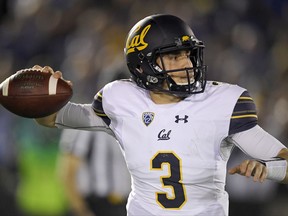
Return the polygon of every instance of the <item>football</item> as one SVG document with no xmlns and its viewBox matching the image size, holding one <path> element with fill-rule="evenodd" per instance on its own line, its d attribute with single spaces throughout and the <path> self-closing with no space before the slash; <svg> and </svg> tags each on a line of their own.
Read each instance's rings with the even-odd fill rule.
<svg viewBox="0 0 288 216">
<path fill-rule="evenodd" d="M 73 94 L 71 86 L 66 82 L 62 79 L 57 79 L 53 77 L 51 73 L 45 73 L 37 70 L 31 69 L 24 69 L 26 70 L 21 70 L 14 74 L 9 77 L 0 84 L 0 104 L 8 110 L 13 113 L 20 116 L 28 118 L 39 118 L 47 116 L 56 112 L 62 108 L 71 98 Z"/>
</svg>

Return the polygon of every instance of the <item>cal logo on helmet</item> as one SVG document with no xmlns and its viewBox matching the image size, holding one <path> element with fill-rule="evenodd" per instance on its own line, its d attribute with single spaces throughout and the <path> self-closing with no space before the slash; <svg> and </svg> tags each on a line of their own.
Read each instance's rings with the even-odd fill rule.
<svg viewBox="0 0 288 216">
<path fill-rule="evenodd" d="M 140 51 L 145 49 L 148 45 L 149 44 L 145 42 L 145 37 L 149 30 L 151 26 L 150 24 L 149 24 L 140 31 L 141 27 L 142 26 L 138 26 L 131 34 L 130 39 L 129 37 L 126 43 L 126 47 L 125 50 L 126 54 L 128 54 L 132 52 L 135 52 L 135 48 L 136 48 Z"/>
<path fill-rule="evenodd" d="M 183 42 L 188 41 L 192 38 L 189 36 L 182 36 L 182 40 Z"/>
</svg>

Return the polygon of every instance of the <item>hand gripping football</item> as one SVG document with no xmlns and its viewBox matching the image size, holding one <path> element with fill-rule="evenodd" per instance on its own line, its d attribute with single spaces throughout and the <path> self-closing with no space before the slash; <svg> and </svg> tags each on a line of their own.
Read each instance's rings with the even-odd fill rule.
<svg viewBox="0 0 288 216">
<path fill-rule="evenodd" d="M 59 110 L 69 101 L 73 94 L 71 86 L 66 82 L 62 79 L 57 79 L 52 76 L 52 74 L 48 73 L 41 72 L 37 70 L 31 69 L 24 69 L 26 70 L 21 70 L 14 74 L 9 77 L 0 84 L 0 102 L 6 109 L 15 114 L 23 117 L 30 118 L 39 118 L 47 116 L 56 112 Z"/>
</svg>

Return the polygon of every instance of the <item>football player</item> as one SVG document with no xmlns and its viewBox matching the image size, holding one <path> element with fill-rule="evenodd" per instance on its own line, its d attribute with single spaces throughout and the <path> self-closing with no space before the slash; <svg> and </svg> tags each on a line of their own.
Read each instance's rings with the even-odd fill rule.
<svg viewBox="0 0 288 216">
<path fill-rule="evenodd" d="M 266 132 L 258 125 L 255 105 L 247 90 L 236 85 L 211 81 L 206 81 L 206 67 L 203 61 L 204 43 L 196 38 L 192 30 L 183 20 L 171 15 L 158 14 L 147 17 L 139 21 L 129 32 L 124 50 L 128 67 L 131 74 L 131 79 L 115 81 L 107 84 L 101 91 L 97 93 L 92 104 L 76 104 L 70 102 L 56 114 L 36 120 L 41 124 L 46 126 L 64 128 L 74 128 L 88 130 L 104 130 L 114 135 L 122 149 L 132 180 L 132 187 L 127 206 L 128 216 L 151 215 L 164 216 L 175 215 L 179 216 L 206 215 L 220 216 L 228 215 L 228 196 L 225 190 L 226 166 L 233 147 L 236 146 L 249 156 L 256 159 L 246 160 L 229 170 L 230 174 L 238 174 L 248 177 L 252 177 L 254 181 L 262 182 L 267 179 L 284 183 L 288 183 L 287 167 L 288 151 L 286 147 L 276 139 Z M 54 77 L 61 78 L 61 72 L 53 72 L 51 67 L 34 66 L 44 72 L 54 73 Z"/>
</svg>

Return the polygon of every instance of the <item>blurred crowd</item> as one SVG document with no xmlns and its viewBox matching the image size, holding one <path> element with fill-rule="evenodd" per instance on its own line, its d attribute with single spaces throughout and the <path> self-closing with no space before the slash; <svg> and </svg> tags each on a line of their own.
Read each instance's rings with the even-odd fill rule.
<svg viewBox="0 0 288 216">
<path fill-rule="evenodd" d="M 31 67 L 36 64 L 50 66 L 63 72 L 65 78 L 71 80 L 74 85 L 73 101 L 77 102 L 90 103 L 95 93 L 107 82 L 121 74 L 129 76 L 125 64 L 123 53 L 125 38 L 130 28 L 139 20 L 148 15 L 158 13 L 169 13 L 180 17 L 190 24 L 196 36 L 206 44 L 205 61 L 208 66 L 208 79 L 238 84 L 248 89 L 257 104 L 260 125 L 288 146 L 288 60 L 288 0 L 180 0 L 75 0 L 0 0 L 0 82 L 20 69 Z M 60 132 L 35 126 L 34 120 L 19 118 L 0 107 L 0 211 L 3 216 L 31 215 L 52 216 L 64 215 L 66 203 L 65 198 L 54 174 Z M 270 182 L 259 186 L 253 185 L 248 186 L 236 176 L 228 177 L 227 189 L 231 191 L 231 206 L 237 210 L 232 215 L 237 215 L 243 207 L 252 204 L 251 209 L 265 210 L 252 215 L 274 215 L 281 216 L 287 215 L 288 187 Z M 240 159 L 244 156 L 236 152 Z"/>
</svg>

